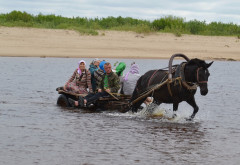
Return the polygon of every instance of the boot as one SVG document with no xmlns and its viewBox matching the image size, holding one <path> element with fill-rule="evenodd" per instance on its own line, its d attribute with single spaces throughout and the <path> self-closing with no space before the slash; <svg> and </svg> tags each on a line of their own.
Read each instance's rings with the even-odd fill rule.
<svg viewBox="0 0 240 165">
<path fill-rule="evenodd" d="M 84 107 L 84 98 L 80 96 L 79 95 L 78 106 L 79 108 Z"/>
<path fill-rule="evenodd" d="M 72 107 L 76 107 L 75 104 L 75 100 L 74 100 L 70 98 L 68 98 L 68 101 L 71 106 Z"/>
</svg>

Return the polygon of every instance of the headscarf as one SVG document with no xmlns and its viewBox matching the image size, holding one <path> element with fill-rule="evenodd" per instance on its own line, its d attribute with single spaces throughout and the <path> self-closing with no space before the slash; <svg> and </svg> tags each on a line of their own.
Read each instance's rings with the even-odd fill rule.
<svg viewBox="0 0 240 165">
<path fill-rule="evenodd" d="M 105 61 L 101 61 L 99 65 L 99 68 L 104 71 L 105 74 L 104 64 L 107 62 Z"/>
<path fill-rule="evenodd" d="M 124 79 L 124 81 L 127 81 L 128 79 L 129 73 L 134 74 L 139 74 L 139 68 L 137 64 L 132 64 L 130 70 L 126 75 Z"/>
<path fill-rule="evenodd" d="M 83 62 L 85 65 L 86 67 L 86 62 L 84 60 L 80 60 L 78 63 L 78 72 L 80 76 L 82 73 L 80 67 L 79 69 L 79 65 Z"/>
<path fill-rule="evenodd" d="M 92 61 L 93 66 L 96 61 L 100 61 L 100 59 L 96 58 Z"/>
<path fill-rule="evenodd" d="M 123 73 L 124 69 L 125 71 L 126 65 L 124 62 L 120 62 L 118 66 L 116 68 L 116 72 L 119 77 L 121 75 L 122 77 Z"/>
</svg>

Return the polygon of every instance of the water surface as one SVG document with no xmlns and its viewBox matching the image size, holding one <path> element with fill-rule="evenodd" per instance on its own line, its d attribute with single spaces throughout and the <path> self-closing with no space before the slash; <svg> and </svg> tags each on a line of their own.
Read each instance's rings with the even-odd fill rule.
<svg viewBox="0 0 240 165">
<path fill-rule="evenodd" d="M 69 58 L 16 58 L 0 57 L 0 87 L 1 91 L 0 100 L 0 163 L 9 165 L 22 164 L 26 165 L 39 164 L 49 164 L 53 165 L 64 164 L 114 165 L 151 164 L 240 164 L 240 130 L 239 126 L 240 120 L 239 113 L 240 109 L 239 96 L 240 90 L 239 86 L 240 76 L 238 76 L 240 72 L 239 62 L 225 62 L 215 61 L 210 68 L 209 91 L 208 96 L 201 96 L 198 89 L 196 96 L 196 100 L 200 109 L 193 122 L 186 122 L 183 118 L 191 115 L 192 109 L 187 103 L 181 103 L 178 112 L 178 119 L 173 121 L 165 119 L 146 117 L 139 113 L 135 114 L 129 113 L 108 112 L 96 113 L 76 112 L 59 107 L 55 104 L 58 97 L 56 87 L 61 86 L 69 79 L 77 65 L 79 59 Z M 168 66 L 168 60 L 147 60 L 135 60 L 140 66 L 141 75 L 148 70 L 162 68 Z M 171 113 L 172 105 L 162 104 L 157 110 Z M 113 64 L 120 59 L 106 59 Z M 133 60 L 124 59 L 128 67 Z M 86 59 L 88 64 L 92 59 Z"/>
</svg>

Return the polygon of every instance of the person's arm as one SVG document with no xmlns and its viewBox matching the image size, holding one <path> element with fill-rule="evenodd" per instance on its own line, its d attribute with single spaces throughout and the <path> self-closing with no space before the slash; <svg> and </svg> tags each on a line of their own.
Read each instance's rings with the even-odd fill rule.
<svg viewBox="0 0 240 165">
<path fill-rule="evenodd" d="M 99 89 L 102 91 L 104 84 L 103 86 L 104 82 L 104 76 L 106 75 L 103 75 L 101 80 L 97 87 L 97 91 L 99 92 Z"/>
<path fill-rule="evenodd" d="M 118 76 L 116 74 L 112 80 L 113 82 L 113 86 L 114 87 L 110 88 L 110 90 L 112 93 L 116 93 L 120 88 L 119 83 L 120 81 Z"/>
<path fill-rule="evenodd" d="M 100 70 L 98 70 L 93 73 L 94 75 L 94 77 L 98 83 L 99 82 L 101 81 L 101 77 Z"/>
<path fill-rule="evenodd" d="M 73 74 L 67 82 L 66 84 L 68 84 L 74 80 L 76 76 L 77 72 L 77 69 L 76 69 Z"/>
<path fill-rule="evenodd" d="M 91 74 L 91 76 L 94 76 L 94 72 L 98 70 L 98 68 L 96 68 L 90 67 L 89 70 Z"/>
<path fill-rule="evenodd" d="M 88 88 L 90 93 L 93 93 L 91 81 L 91 74 L 88 70 L 86 73 L 86 77 L 88 77 L 86 79 Z"/>
<path fill-rule="evenodd" d="M 76 76 L 77 70 L 78 69 L 76 69 L 73 74 L 70 78 L 64 85 L 63 89 L 66 90 L 69 83 L 73 81 Z"/>
</svg>

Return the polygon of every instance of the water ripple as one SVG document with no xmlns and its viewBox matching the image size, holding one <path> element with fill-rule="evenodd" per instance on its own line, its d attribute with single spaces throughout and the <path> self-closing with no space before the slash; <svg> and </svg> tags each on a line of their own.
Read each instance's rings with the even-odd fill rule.
<svg viewBox="0 0 240 165">
<path fill-rule="evenodd" d="M 186 121 L 193 111 L 191 107 L 185 103 L 181 103 L 176 118 L 172 119 L 172 105 L 162 105 L 153 109 L 152 113 L 148 113 L 144 110 L 138 113 L 131 113 L 105 112 L 91 113 L 87 111 L 72 109 L 66 109 L 55 106 L 58 95 L 54 88 L 62 85 L 69 77 L 75 68 L 76 59 L 46 58 L 10 58 L 0 57 L 1 70 L 0 75 L 0 86 L 1 90 L 0 101 L 0 164 L 83 164 L 87 165 L 98 164 L 112 165 L 133 164 L 229 164 L 237 164 L 240 160 L 239 155 L 240 141 L 239 117 L 240 105 L 238 100 L 240 91 L 238 83 L 239 77 L 232 77 L 240 72 L 239 62 L 215 62 L 210 69 L 209 94 L 203 98 L 197 90 L 196 99 L 200 109 L 194 121 Z M 141 72 L 167 65 L 168 60 L 134 60 L 142 67 Z M 129 66 L 132 60 L 123 60 Z M 115 62 L 115 59 L 106 59 L 111 62 Z M 88 63 L 93 59 L 85 59 Z M 151 62 L 151 66 L 145 65 Z"/>
</svg>

